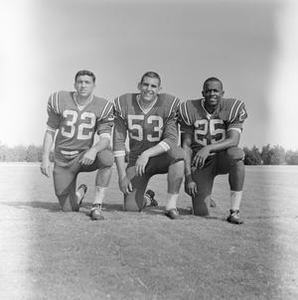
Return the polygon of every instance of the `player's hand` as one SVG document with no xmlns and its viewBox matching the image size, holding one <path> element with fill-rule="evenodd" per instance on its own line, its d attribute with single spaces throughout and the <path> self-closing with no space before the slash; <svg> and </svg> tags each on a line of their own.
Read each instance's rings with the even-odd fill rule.
<svg viewBox="0 0 298 300">
<path fill-rule="evenodd" d="M 133 191 L 133 190 L 131 182 L 128 178 L 127 176 L 126 176 L 121 179 L 119 179 L 119 187 L 122 193 L 127 194 L 131 194 L 129 193 Z"/>
<path fill-rule="evenodd" d="M 185 192 L 192 197 L 196 197 L 195 196 L 197 193 L 197 184 L 193 181 L 188 181 L 190 182 L 186 182 L 185 185 Z"/>
<path fill-rule="evenodd" d="M 205 148 L 200 149 L 195 155 L 192 161 L 192 166 L 196 168 L 203 168 L 205 164 L 206 159 L 207 159 L 210 154 L 210 151 L 208 147 L 203 147 Z"/>
<path fill-rule="evenodd" d="M 40 167 L 40 169 L 41 173 L 47 177 L 50 177 L 51 169 L 51 165 L 50 161 L 48 157 L 43 157 L 42 160 Z"/>
<path fill-rule="evenodd" d="M 137 160 L 135 165 L 136 169 L 136 175 L 139 176 L 143 176 L 141 175 L 145 174 L 145 169 L 149 159 L 149 157 L 143 153 L 144 154 L 141 154 Z"/>
<path fill-rule="evenodd" d="M 96 149 L 95 149 L 92 148 L 87 151 L 86 152 L 81 158 L 79 162 L 84 165 L 91 165 L 94 161 L 96 157 L 97 153 Z"/>
</svg>

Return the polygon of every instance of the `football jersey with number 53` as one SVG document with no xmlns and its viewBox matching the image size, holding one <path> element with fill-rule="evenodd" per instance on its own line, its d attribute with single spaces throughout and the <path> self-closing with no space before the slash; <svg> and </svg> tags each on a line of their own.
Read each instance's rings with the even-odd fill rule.
<svg viewBox="0 0 298 300">
<path fill-rule="evenodd" d="M 125 143 L 127 132 L 129 135 L 129 145 L 130 153 L 129 158 L 130 162 L 135 161 L 142 152 L 152 147 L 161 142 L 167 147 L 171 147 L 172 143 L 177 144 L 178 140 L 177 121 L 177 111 L 180 100 L 178 98 L 168 94 L 163 93 L 159 94 L 156 101 L 148 110 L 144 110 L 141 106 L 139 100 L 140 95 L 136 93 L 128 93 L 116 98 L 114 102 L 115 110 L 114 151 L 115 157 L 125 155 Z"/>
<path fill-rule="evenodd" d="M 48 113 L 47 130 L 56 132 L 58 130 L 55 142 L 55 156 L 57 159 L 64 160 L 75 158 L 80 153 L 90 148 L 93 144 L 95 133 L 101 134 L 106 133 L 111 134 L 113 123 L 113 104 L 105 99 L 94 96 L 93 95 L 85 106 L 79 106 L 75 99 L 75 92 L 60 91 L 52 94 L 48 101 L 47 111 Z"/>
<path fill-rule="evenodd" d="M 220 101 L 218 106 L 215 111 L 211 114 L 205 109 L 205 98 L 194 100 L 188 100 L 180 104 L 179 111 L 179 122 L 181 126 L 181 134 L 192 134 L 192 143 L 191 147 L 195 154 L 199 150 L 205 146 L 211 144 L 218 143 L 226 139 L 227 130 L 235 130 L 242 131 L 244 121 L 247 117 L 247 114 L 244 103 L 240 100 L 228 98 L 226 99 L 222 98 Z"/>
</svg>

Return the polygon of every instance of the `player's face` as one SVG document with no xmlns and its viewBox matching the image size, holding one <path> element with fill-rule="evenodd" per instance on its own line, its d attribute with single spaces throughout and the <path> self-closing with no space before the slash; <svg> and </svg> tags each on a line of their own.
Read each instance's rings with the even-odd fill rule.
<svg viewBox="0 0 298 300">
<path fill-rule="evenodd" d="M 202 93 L 204 97 L 206 100 L 207 104 L 213 107 L 215 107 L 218 105 L 219 101 L 222 97 L 224 94 L 223 88 L 221 83 L 217 81 L 208 81 L 206 84 Z"/>
<path fill-rule="evenodd" d="M 146 101 L 151 102 L 155 100 L 158 94 L 161 89 L 159 80 L 158 78 L 144 77 L 143 81 L 137 85 L 140 92 L 142 99 Z"/>
<path fill-rule="evenodd" d="M 95 83 L 93 81 L 92 77 L 91 77 L 87 75 L 82 75 L 84 76 L 78 76 L 74 86 L 77 92 L 81 97 L 85 98 L 89 97 L 92 93 L 95 87 Z"/>
</svg>

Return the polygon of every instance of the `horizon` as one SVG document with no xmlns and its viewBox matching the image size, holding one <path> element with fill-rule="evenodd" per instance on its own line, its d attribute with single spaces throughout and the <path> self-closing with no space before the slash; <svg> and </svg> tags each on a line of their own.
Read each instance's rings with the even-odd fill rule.
<svg viewBox="0 0 298 300">
<path fill-rule="evenodd" d="M 248 113 L 240 143 L 241 147 L 276 145 L 294 151 L 298 151 L 298 141 L 295 121 L 298 104 L 294 90 L 295 80 L 298 76 L 298 21 L 297 17 L 298 5 L 294 0 L 235 1 L 205 0 L 179 2 L 174 0 L 147 1 L 121 0 L 102 1 L 90 0 L 39 1 L 33 0 L 16 0 L 5 3 L 0 15 L 3 25 L 0 30 L 3 41 L 0 53 L 0 59 L 3 63 L 0 72 L 0 79 L 4 87 L 1 99 L 0 141 L 8 146 L 42 144 L 47 119 L 46 106 L 49 95 L 57 90 L 73 90 L 74 74 L 81 69 L 89 69 L 95 73 L 97 78 L 97 87 L 94 93 L 111 101 L 121 94 L 135 91 L 141 76 L 148 70 L 154 70 L 162 76 L 163 91 L 178 96 L 182 101 L 200 97 L 203 82 L 207 77 L 214 76 L 218 77 L 224 82 L 225 96 L 244 100 Z"/>
</svg>

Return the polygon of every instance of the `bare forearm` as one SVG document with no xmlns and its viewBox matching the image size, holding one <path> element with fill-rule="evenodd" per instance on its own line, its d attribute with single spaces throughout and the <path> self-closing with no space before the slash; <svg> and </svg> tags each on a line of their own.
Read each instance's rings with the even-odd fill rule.
<svg viewBox="0 0 298 300">
<path fill-rule="evenodd" d="M 182 134 L 181 139 L 182 143 L 182 147 L 185 151 L 186 152 L 185 167 L 185 179 L 188 181 L 192 181 L 192 172 L 191 168 L 192 164 L 192 156 L 193 152 L 191 148 L 192 140 L 192 136 L 187 134 Z"/>
<path fill-rule="evenodd" d="M 232 147 L 238 146 L 240 138 L 240 134 L 237 132 L 232 132 L 228 138 L 221 142 L 205 146 L 208 147 L 210 151 L 209 151 L 210 153 L 225 150 Z"/>
<path fill-rule="evenodd" d="M 52 148 L 54 142 L 54 138 L 55 134 L 54 132 L 46 131 L 44 137 L 43 143 L 42 154 L 43 158 L 49 158 L 50 152 Z"/>
<path fill-rule="evenodd" d="M 141 155 L 144 155 L 150 158 L 153 157 L 154 157 L 166 152 L 167 150 L 167 149 L 159 144 L 156 145 L 144 151 Z"/>
<path fill-rule="evenodd" d="M 94 145 L 93 145 L 92 149 L 96 150 L 97 153 L 102 151 L 103 150 L 108 149 L 110 146 L 110 138 L 106 137 L 102 137 L 104 138 L 100 138 L 100 140 Z"/>
</svg>

